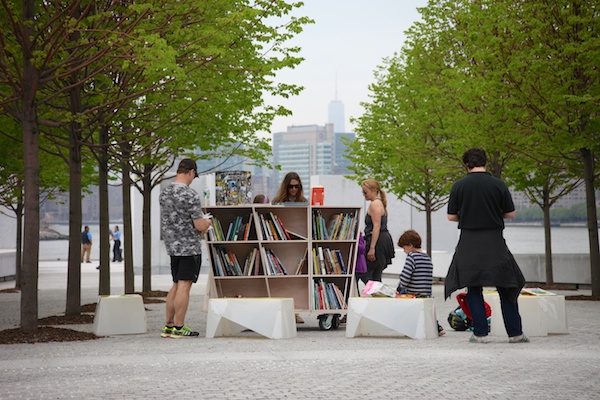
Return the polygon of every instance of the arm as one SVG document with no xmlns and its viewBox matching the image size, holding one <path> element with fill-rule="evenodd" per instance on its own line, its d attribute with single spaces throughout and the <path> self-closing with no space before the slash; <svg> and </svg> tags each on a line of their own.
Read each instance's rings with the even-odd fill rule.
<svg viewBox="0 0 600 400">
<path fill-rule="evenodd" d="M 458 214 L 447 214 L 447 216 L 448 220 L 453 222 L 457 222 L 459 221 L 459 217 Z"/>
<path fill-rule="evenodd" d="M 367 259 L 372 262 L 376 260 L 375 248 L 380 234 L 381 224 L 381 219 L 385 212 L 382 201 L 375 201 L 370 204 L 369 211 L 373 225 L 373 229 L 371 235 L 370 247 L 367 251 Z"/>
<path fill-rule="evenodd" d="M 415 264 L 412 256 L 409 253 L 406 258 L 405 264 L 402 271 L 400 275 L 400 281 L 397 288 L 397 292 L 400 293 L 402 289 L 407 287 L 411 282 L 413 273 L 415 268 Z"/>
<path fill-rule="evenodd" d="M 194 219 L 193 222 L 194 226 L 196 230 L 202 233 L 206 233 L 208 230 L 211 225 L 212 227 L 212 219 L 198 218 L 200 219 Z"/>
<path fill-rule="evenodd" d="M 502 218 L 507 219 L 511 219 L 516 217 L 516 211 L 511 211 L 513 212 L 503 213 Z"/>
</svg>

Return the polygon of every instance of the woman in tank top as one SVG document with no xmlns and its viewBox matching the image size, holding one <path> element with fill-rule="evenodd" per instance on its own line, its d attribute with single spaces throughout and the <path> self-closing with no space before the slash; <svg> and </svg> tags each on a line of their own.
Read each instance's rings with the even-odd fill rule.
<svg viewBox="0 0 600 400">
<path fill-rule="evenodd" d="M 365 200 L 370 201 L 365 218 L 365 228 L 364 232 L 366 249 L 365 253 L 367 261 L 367 279 L 381 282 L 382 273 L 385 268 L 390 265 L 395 255 L 394 247 L 392 239 L 387 227 L 387 204 L 385 192 L 381 188 L 378 182 L 373 179 L 367 179 L 361 185 L 362 190 Z"/>
</svg>

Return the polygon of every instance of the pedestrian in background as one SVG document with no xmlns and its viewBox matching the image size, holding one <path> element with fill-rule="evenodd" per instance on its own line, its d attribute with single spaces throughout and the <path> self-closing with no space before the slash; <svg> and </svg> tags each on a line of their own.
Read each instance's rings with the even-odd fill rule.
<svg viewBox="0 0 600 400">
<path fill-rule="evenodd" d="M 90 256 L 91 258 L 92 238 L 92 234 L 90 231 L 90 227 L 86 225 L 83 232 L 81 234 L 82 251 L 81 252 L 81 262 L 91 263 Z"/>
<path fill-rule="evenodd" d="M 120 262 L 124 259 L 122 259 L 121 244 L 121 233 L 119 229 L 118 225 L 117 225 L 111 235 L 114 243 L 113 246 L 113 262 Z"/>
</svg>

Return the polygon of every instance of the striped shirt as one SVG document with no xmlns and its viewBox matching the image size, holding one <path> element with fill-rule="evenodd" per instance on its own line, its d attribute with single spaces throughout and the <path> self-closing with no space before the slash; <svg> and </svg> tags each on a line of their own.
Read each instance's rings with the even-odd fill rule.
<svg viewBox="0 0 600 400">
<path fill-rule="evenodd" d="M 415 294 L 420 293 L 427 294 L 430 298 L 432 294 L 432 284 L 433 266 L 431 258 L 426 253 L 416 252 L 410 252 L 407 256 L 403 269 L 400 275 L 400 282 L 398 286 L 398 291 L 405 289 L 410 294 Z"/>
</svg>

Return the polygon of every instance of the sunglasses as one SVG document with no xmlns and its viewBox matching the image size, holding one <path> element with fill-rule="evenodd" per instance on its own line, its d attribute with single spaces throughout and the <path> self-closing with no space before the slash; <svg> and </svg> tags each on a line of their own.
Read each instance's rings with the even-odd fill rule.
<svg viewBox="0 0 600 400">
<path fill-rule="evenodd" d="M 288 189 L 294 189 L 292 188 L 299 189 L 300 187 L 300 185 L 298 184 L 288 184 Z"/>
</svg>

